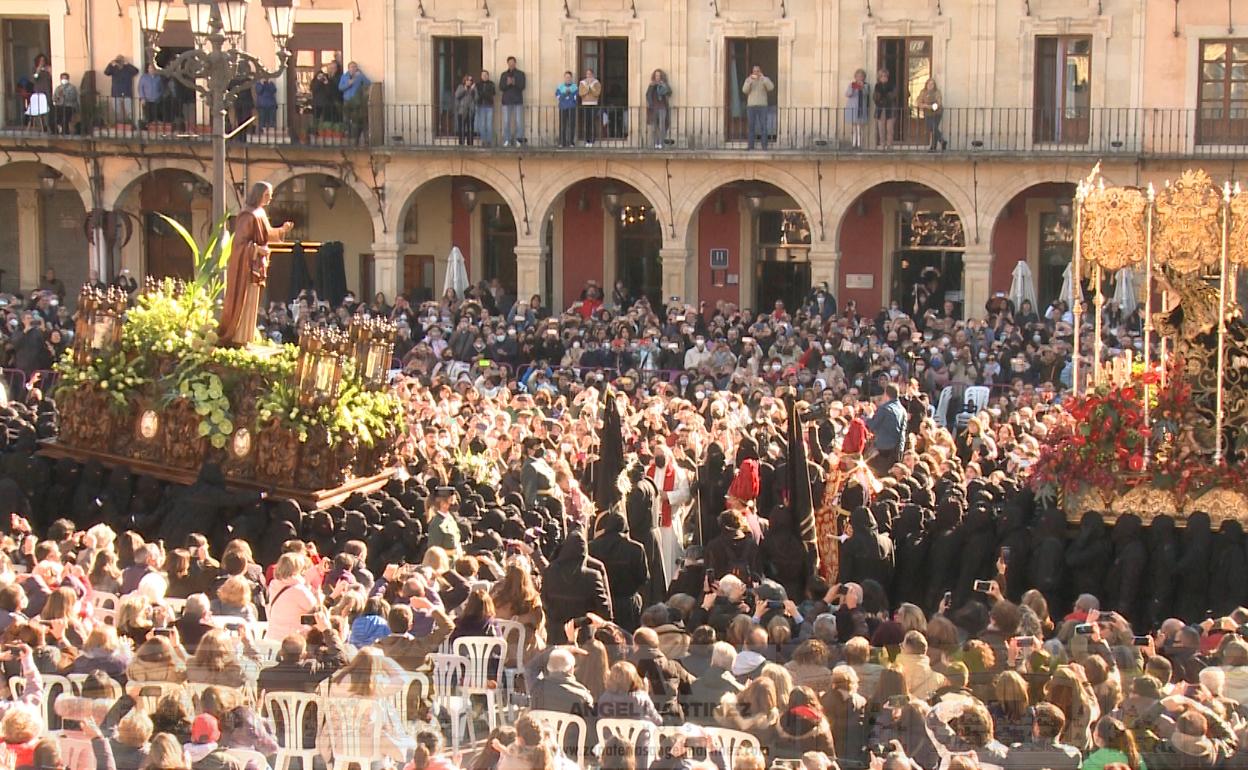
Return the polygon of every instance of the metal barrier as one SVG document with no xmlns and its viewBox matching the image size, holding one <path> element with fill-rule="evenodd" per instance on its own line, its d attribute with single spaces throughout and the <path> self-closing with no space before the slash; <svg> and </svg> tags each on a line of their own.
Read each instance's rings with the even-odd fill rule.
<svg viewBox="0 0 1248 770">
<path fill-rule="evenodd" d="M 7 394 L 10 400 L 25 401 L 26 395 L 26 387 L 27 379 L 25 374 L 22 370 L 9 368 L 0 369 L 0 376 L 3 380 Z"/>
<path fill-rule="evenodd" d="M 898 111 L 892 141 L 886 148 L 877 141 L 874 120 L 859 125 L 839 106 L 769 107 L 762 132 L 754 138 L 757 148 L 782 153 L 849 155 L 927 151 L 931 148 L 952 153 L 1071 156 L 1214 157 L 1242 156 L 1248 146 L 1248 118 L 1210 119 L 1195 109 L 1098 108 L 1056 112 L 1050 108 L 946 107 L 936 126 L 944 143 L 933 144 L 932 124 L 913 106 Z M 624 106 L 579 107 L 566 113 L 553 104 L 523 105 L 523 134 L 511 148 L 503 148 L 502 110 L 495 109 L 493 126 L 480 135 L 463 127 L 448 105 L 375 104 L 366 114 L 323 114 L 279 106 L 231 140 L 266 146 L 341 147 L 380 143 L 395 149 L 460 149 L 478 152 L 554 151 L 593 140 L 593 152 L 676 152 L 745 151 L 750 143 L 747 115 L 741 107 L 671 106 L 664 121 L 646 107 Z M 27 116 L 25 98 L 10 94 L 3 96 L 5 122 L 0 135 L 60 134 L 66 137 L 159 143 L 209 142 L 210 132 L 206 105 L 163 102 L 152 105 L 104 96 L 85 100 L 79 110 L 65 110 L 53 104 L 45 116 Z M 853 144 L 856 127 L 862 139 L 861 147 Z M 372 126 L 370 116 L 384 125 Z"/>
</svg>

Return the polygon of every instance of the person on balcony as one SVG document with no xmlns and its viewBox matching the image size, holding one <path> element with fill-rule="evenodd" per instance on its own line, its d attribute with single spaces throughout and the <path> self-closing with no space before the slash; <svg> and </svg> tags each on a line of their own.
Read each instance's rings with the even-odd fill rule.
<svg viewBox="0 0 1248 770">
<path fill-rule="evenodd" d="M 747 148 L 753 151 L 756 141 L 761 143 L 761 150 L 767 150 L 768 132 L 767 122 L 769 103 L 769 94 L 776 89 L 772 80 L 763 74 L 762 67 L 756 64 L 742 86 L 742 92 L 746 97 L 748 128 L 748 139 Z"/>
<path fill-rule="evenodd" d="M 882 68 L 877 71 L 877 82 L 874 87 L 875 111 L 879 147 L 886 149 L 891 149 L 896 122 L 898 107 L 898 94 L 896 84 L 891 81 L 890 75 L 887 69 Z"/>
<path fill-rule="evenodd" d="M 845 119 L 852 132 L 852 147 L 859 150 L 862 146 L 862 130 L 864 125 L 868 123 L 871 97 L 870 92 L 870 86 L 866 81 L 866 72 L 862 69 L 856 69 L 853 80 L 849 85 L 846 91 Z"/>
<path fill-rule="evenodd" d="M 918 97 L 917 105 L 925 120 L 930 140 L 929 152 L 935 152 L 938 148 L 943 151 L 947 148 L 947 141 L 944 137 L 940 127 L 943 116 L 944 105 L 942 95 L 933 79 L 928 79 L 923 90 Z"/>
<path fill-rule="evenodd" d="M 491 79 L 488 70 L 481 70 L 480 77 L 474 88 L 474 98 L 476 110 L 475 117 L 476 133 L 483 147 L 493 146 L 494 130 L 493 116 L 494 112 L 494 102 L 497 90 L 495 84 Z"/>
<path fill-rule="evenodd" d="M 41 53 L 36 56 L 34 62 L 34 70 L 31 76 L 32 87 L 26 112 L 31 128 L 37 127 L 44 131 L 50 131 L 51 127 L 48 122 L 48 118 L 50 111 L 50 104 L 53 91 L 52 76 L 47 56 Z"/>
<path fill-rule="evenodd" d="M 587 68 L 584 78 L 578 83 L 578 92 L 581 108 L 582 134 L 587 147 L 593 146 L 599 133 L 599 122 L 601 118 L 598 107 L 602 92 L 602 83 L 596 78 L 594 70 Z"/>
<path fill-rule="evenodd" d="M 669 103 L 672 92 L 666 73 L 661 69 L 655 69 L 652 74 L 651 80 L 646 93 L 646 103 L 648 114 L 648 121 L 652 129 L 655 149 L 663 149 L 666 141 L 669 123 Z"/>
<path fill-rule="evenodd" d="M 575 145 L 575 120 L 579 97 L 579 90 L 571 71 L 564 71 L 564 81 L 556 87 L 555 92 L 559 114 L 559 147 L 564 148 Z"/>
<path fill-rule="evenodd" d="M 503 128 L 503 146 L 508 147 L 513 144 L 520 145 L 525 142 L 524 131 L 523 95 L 526 87 L 526 77 L 524 72 L 517 69 L 517 59 L 510 55 L 507 59 L 507 68 L 500 77 L 499 86 L 501 97 Z"/>
<path fill-rule="evenodd" d="M 255 100 L 258 113 L 259 127 L 262 133 L 267 129 L 276 129 L 277 99 L 277 86 L 271 79 L 266 78 L 258 82 L 255 86 Z"/>
<path fill-rule="evenodd" d="M 162 122 L 161 107 L 165 94 L 165 80 L 157 72 L 157 67 L 153 61 L 147 65 L 147 71 L 139 78 L 139 93 L 142 105 L 143 119 L 140 127 L 144 130 L 148 130 L 150 125 L 154 123 Z"/>
<path fill-rule="evenodd" d="M 134 79 L 140 72 L 134 65 L 129 63 L 125 56 L 119 55 L 105 67 L 104 74 L 111 78 L 111 95 L 114 124 L 132 124 L 131 107 L 131 102 L 134 96 Z"/>
<path fill-rule="evenodd" d="M 367 113 L 368 91 L 371 82 L 360 70 L 357 63 L 353 61 L 348 63 L 347 70 L 339 79 L 338 90 L 342 97 L 344 117 L 347 123 L 347 134 L 350 141 L 355 144 L 363 135 L 367 127 Z"/>
<path fill-rule="evenodd" d="M 474 125 L 476 105 L 475 98 L 475 84 L 472 75 L 464 75 L 461 84 L 457 87 L 454 95 L 455 103 L 456 131 L 457 141 L 459 145 L 473 146 Z"/>
<path fill-rule="evenodd" d="M 61 73 L 60 82 L 53 94 L 52 100 L 53 108 L 53 128 L 54 132 L 67 135 L 71 133 L 74 119 L 80 108 L 80 95 L 77 87 L 72 84 L 68 73 Z"/>
</svg>

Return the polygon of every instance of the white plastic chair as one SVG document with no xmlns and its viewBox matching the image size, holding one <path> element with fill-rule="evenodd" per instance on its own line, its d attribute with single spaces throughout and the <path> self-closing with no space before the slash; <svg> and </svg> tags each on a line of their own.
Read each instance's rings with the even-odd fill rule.
<svg viewBox="0 0 1248 770">
<path fill-rule="evenodd" d="M 732 768 L 739 751 L 748 750 L 761 755 L 761 745 L 757 737 L 749 733 L 725 728 L 707 727 L 706 732 L 719 748 L 725 765 Z"/>
<path fill-rule="evenodd" d="M 469 662 L 463 655 L 436 653 L 429 656 L 432 664 L 432 701 L 434 712 L 445 712 L 449 717 L 453 752 L 458 753 L 461 737 L 460 718 L 466 722 L 470 742 L 475 744 L 476 740 L 474 721 L 471 717 L 471 700 L 461 692 L 466 679 Z"/>
<path fill-rule="evenodd" d="M 963 402 L 965 408 L 956 415 L 955 423 L 958 430 L 964 429 L 971 417 L 977 414 L 986 408 L 990 397 L 990 388 L 983 386 L 967 386 L 964 391 Z"/>
<path fill-rule="evenodd" d="M 96 770 L 97 765 L 90 739 L 80 734 L 74 734 L 61 730 L 52 732 L 58 742 L 62 760 L 66 769 L 73 770 Z"/>
<path fill-rule="evenodd" d="M 948 427 L 947 414 L 948 407 L 952 399 L 953 386 L 947 386 L 940 391 L 935 409 L 935 419 L 939 426 L 946 428 Z"/>
<path fill-rule="evenodd" d="M 517 680 L 523 675 L 525 649 L 528 631 L 522 622 L 511 620 L 496 620 L 500 635 L 507 643 L 507 653 L 502 671 L 502 678 L 504 686 L 505 704 L 511 722 L 515 721 L 514 709 L 516 708 Z"/>
<path fill-rule="evenodd" d="M 155 713 L 157 706 L 162 699 L 170 694 L 186 700 L 186 692 L 180 684 L 158 681 L 151 681 L 129 680 L 126 686 L 126 691 L 147 714 Z"/>
<path fill-rule="evenodd" d="M 614 736 L 631 747 L 637 759 L 636 766 L 639 770 L 644 770 L 652 764 L 657 754 L 659 734 L 654 724 L 646 720 L 599 718 L 596 723 L 597 744 L 600 748 L 606 745 L 609 737 Z M 644 756 L 640 754 L 639 743 L 642 736 L 646 736 L 647 744 Z"/>
<path fill-rule="evenodd" d="M 568 731 L 573 728 L 577 728 L 576 757 L 569 757 L 580 767 L 586 767 L 585 757 L 588 734 L 587 724 L 584 718 L 574 714 L 545 710 L 531 710 L 526 713 L 545 728 L 550 730 L 556 746 L 561 748 L 569 744 L 566 740 Z"/>
<path fill-rule="evenodd" d="M 120 598 L 115 594 L 105 592 L 97 591 L 92 594 L 92 602 L 94 609 L 94 614 L 107 625 L 116 626 L 116 616 Z"/>
<path fill-rule="evenodd" d="M 319 718 L 320 713 L 318 696 L 310 693 L 290 692 L 271 692 L 265 694 L 263 703 L 265 711 L 275 727 L 278 746 L 274 770 L 289 770 L 291 759 L 299 758 L 301 770 L 312 770 L 313 760 L 316 754 L 315 741 L 310 746 L 305 740 L 304 724 L 309 706 L 314 707 Z"/>
<path fill-rule="evenodd" d="M 353 765 L 358 766 L 359 770 L 370 770 L 372 760 L 381 758 L 372 756 L 371 752 L 376 752 L 381 745 L 381 735 L 384 718 L 381 702 L 372 699 L 331 697 L 321 702 L 323 713 L 321 728 L 327 736 L 333 757 L 327 765 L 328 770 L 343 770 Z M 371 719 L 372 725 L 371 736 L 366 736 L 363 731 L 364 722 Z"/>
<path fill-rule="evenodd" d="M 262 667 L 267 667 L 277 662 L 281 647 L 282 642 L 279 640 L 271 640 L 262 638 L 258 638 L 250 643 L 259 656 Z"/>
<path fill-rule="evenodd" d="M 55 700 L 62 695 L 76 696 L 78 692 L 73 683 L 65 676 L 48 674 L 41 676 L 43 688 L 43 704 L 45 725 L 52 727 L 60 727 L 61 719 L 54 711 Z M 18 676 L 9 678 L 9 688 L 13 700 L 20 698 L 25 688 L 25 678 Z"/>
<path fill-rule="evenodd" d="M 76 695 L 81 693 L 84 682 L 89 678 L 90 674 L 68 674 L 67 679 L 73 684 L 73 690 Z M 111 689 L 111 693 L 110 698 L 115 699 L 120 698 L 124 691 L 123 687 L 117 680 L 110 678 L 108 679 Z"/>
<path fill-rule="evenodd" d="M 486 702 L 486 716 L 488 725 L 491 731 L 497 727 L 497 695 L 505 690 L 502 682 L 506 652 L 506 642 L 499 637 L 476 636 L 466 636 L 455 639 L 454 652 L 468 661 L 465 679 L 461 685 L 460 691 L 470 699 L 475 695 L 483 697 Z M 489 676 L 492 664 L 496 669 L 494 676 Z"/>
</svg>

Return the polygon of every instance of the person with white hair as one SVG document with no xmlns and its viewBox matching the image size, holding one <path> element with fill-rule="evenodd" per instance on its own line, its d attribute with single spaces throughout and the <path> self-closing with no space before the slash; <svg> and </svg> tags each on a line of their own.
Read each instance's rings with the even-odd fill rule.
<svg viewBox="0 0 1248 770">
<path fill-rule="evenodd" d="M 736 651 L 730 644 L 720 641 L 713 644 L 711 649 L 710 664 L 705 674 L 693 682 L 683 704 L 687 721 L 707 725 L 715 725 L 715 710 L 725 695 L 736 695 L 744 688 L 732 674 L 737 655 Z"/>
<path fill-rule="evenodd" d="M 540 669 L 541 658 L 545 657 L 545 673 L 535 678 L 528 678 L 532 708 L 573 714 L 585 718 L 591 735 L 593 732 L 594 699 L 587 687 L 575 678 L 575 659 L 567 647 L 551 647 L 545 655 L 539 655 L 527 670 Z"/>
</svg>

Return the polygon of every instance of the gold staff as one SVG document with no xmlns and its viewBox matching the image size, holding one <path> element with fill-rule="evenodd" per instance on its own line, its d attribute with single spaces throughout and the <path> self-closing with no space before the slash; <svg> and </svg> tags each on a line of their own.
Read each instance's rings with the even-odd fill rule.
<svg viewBox="0 0 1248 770">
<path fill-rule="evenodd" d="M 1082 211 L 1088 190 L 1086 182 L 1081 182 L 1077 188 L 1074 214 L 1075 220 L 1074 246 L 1072 254 L 1071 273 L 1071 309 L 1073 320 L 1073 332 L 1071 386 L 1072 395 L 1079 395 L 1079 377 L 1081 322 L 1082 317 L 1080 268 Z"/>
<path fill-rule="evenodd" d="M 1215 465 L 1221 462 L 1223 451 L 1222 427 L 1223 423 L 1225 338 L 1226 330 L 1226 295 L 1229 236 L 1231 188 L 1229 183 L 1224 183 L 1223 192 L 1222 240 L 1220 257 L 1217 350 L 1217 382 L 1215 412 L 1215 446 L 1214 461 Z"/>
<path fill-rule="evenodd" d="M 1143 336 L 1143 370 L 1146 376 L 1143 388 L 1143 402 L 1144 424 L 1146 428 L 1151 428 L 1150 417 L 1150 395 L 1151 387 L 1147 379 L 1151 363 L 1151 338 L 1153 329 L 1151 307 L 1152 279 L 1152 222 L 1155 197 L 1155 189 L 1151 182 L 1147 188 L 1145 278 L 1145 308 Z M 1143 469 L 1147 469 L 1151 455 L 1151 443 L 1150 438 L 1147 434 L 1144 440 Z"/>
</svg>

